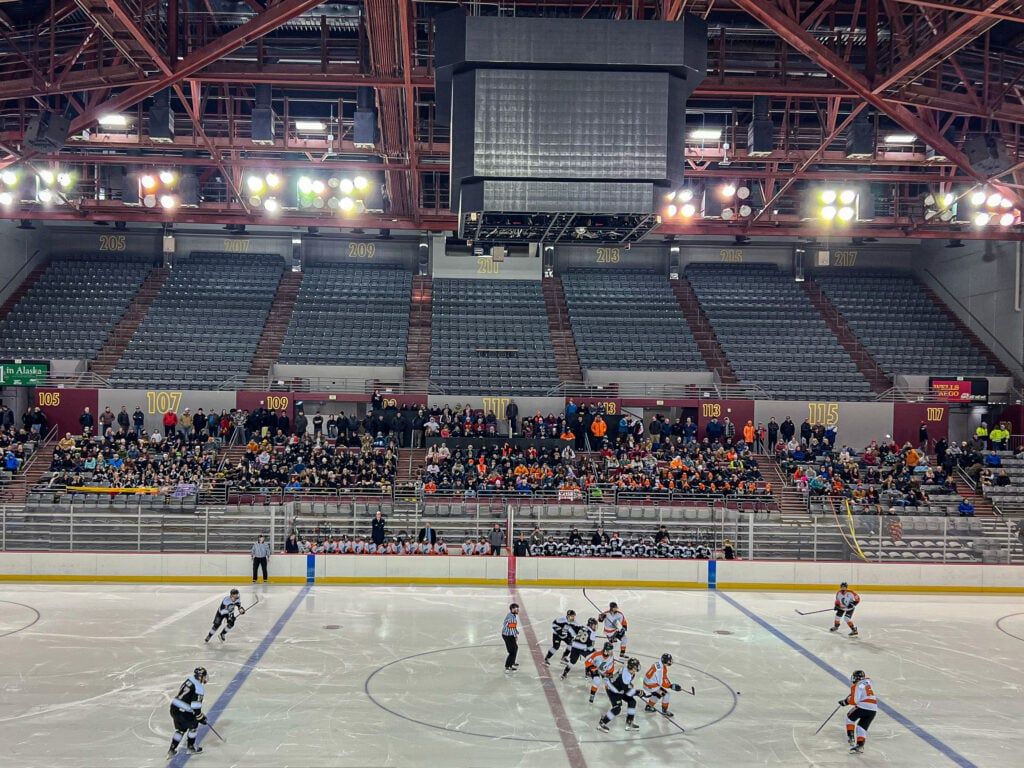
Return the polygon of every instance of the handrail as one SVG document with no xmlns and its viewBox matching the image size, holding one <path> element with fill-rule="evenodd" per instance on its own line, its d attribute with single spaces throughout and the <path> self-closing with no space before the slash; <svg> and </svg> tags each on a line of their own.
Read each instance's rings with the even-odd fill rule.
<svg viewBox="0 0 1024 768">
<path fill-rule="evenodd" d="M 37 249 L 19 268 L 3 286 L 0 286 L 0 296 L 3 296 L 4 293 L 13 282 L 18 279 L 21 274 L 29 265 L 33 264 L 40 251 Z M 47 261 L 45 259 L 37 264 L 41 265 Z"/>
</svg>

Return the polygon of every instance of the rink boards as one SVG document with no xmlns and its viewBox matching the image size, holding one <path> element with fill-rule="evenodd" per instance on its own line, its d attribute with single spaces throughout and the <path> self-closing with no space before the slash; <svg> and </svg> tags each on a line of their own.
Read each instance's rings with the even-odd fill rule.
<svg viewBox="0 0 1024 768">
<path fill-rule="evenodd" d="M 648 560 L 600 558 L 558 558 L 294 555 L 276 555 L 270 561 L 271 582 L 282 584 L 376 584 L 497 586 L 608 587 L 705 590 L 710 589 L 798 590 L 834 587 L 840 581 L 889 592 L 951 592 L 1024 594 L 1024 566 L 910 563 L 901 564 L 781 561 Z M 211 583 L 238 583 L 251 579 L 251 560 L 247 555 L 219 553 L 193 554 L 0 552 L 0 581 Z"/>
</svg>

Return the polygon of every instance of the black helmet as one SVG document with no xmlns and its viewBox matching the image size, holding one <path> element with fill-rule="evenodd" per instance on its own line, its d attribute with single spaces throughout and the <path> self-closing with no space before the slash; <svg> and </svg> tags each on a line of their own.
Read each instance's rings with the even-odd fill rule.
<svg viewBox="0 0 1024 768">
<path fill-rule="evenodd" d="M 851 676 L 851 683 L 855 684 L 862 680 L 866 678 L 866 673 L 862 670 L 855 670 Z"/>
<path fill-rule="evenodd" d="M 609 609 L 611 610 L 615 610 L 619 607 L 618 606 L 616 602 L 610 602 L 609 605 Z"/>
<path fill-rule="evenodd" d="M 196 667 L 193 672 L 193 676 L 197 681 L 201 683 L 205 683 L 208 678 L 208 673 L 205 667 Z"/>
<path fill-rule="evenodd" d="M 235 589 L 231 589 L 229 594 L 233 596 L 238 595 L 241 593 L 239 591 L 236 587 Z"/>
<path fill-rule="evenodd" d="M 566 611 L 566 617 L 573 617 L 577 614 L 576 613 L 575 611 L 570 609 L 571 610 Z"/>
<path fill-rule="evenodd" d="M 627 663 L 627 670 L 634 672 L 639 671 L 641 665 L 639 659 L 635 658 L 630 658 Z"/>
<path fill-rule="evenodd" d="M 847 581 L 846 583 L 845 581 L 840 584 L 840 589 L 847 589 L 848 587 Z"/>
<path fill-rule="evenodd" d="M 666 653 L 661 656 L 661 662 L 666 665 L 671 665 L 673 662 L 672 654 Z"/>
<path fill-rule="evenodd" d="M 610 642 L 605 642 L 603 646 L 603 652 L 605 653 L 614 652 L 614 644 Z"/>
<path fill-rule="evenodd" d="M 596 618 L 590 617 L 587 622 L 588 627 L 592 628 L 597 626 L 598 623 Z"/>
</svg>

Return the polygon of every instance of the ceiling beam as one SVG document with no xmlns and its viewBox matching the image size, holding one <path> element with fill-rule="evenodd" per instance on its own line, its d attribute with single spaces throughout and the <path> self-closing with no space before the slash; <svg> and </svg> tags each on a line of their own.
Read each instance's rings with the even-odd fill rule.
<svg viewBox="0 0 1024 768">
<path fill-rule="evenodd" d="M 928 125 L 904 106 L 889 102 L 873 89 L 864 76 L 853 68 L 777 8 L 761 0 L 731 0 L 734 4 L 777 33 L 784 41 L 816 63 L 831 75 L 848 86 L 862 99 L 890 117 L 903 128 L 913 133 L 944 155 L 972 179 L 981 182 L 985 181 L 985 175 L 973 168 L 966 155 L 949 141 L 934 128 Z"/>
<path fill-rule="evenodd" d="M 933 9 L 970 15 L 976 15 L 997 20 L 1024 23 L 1024 12 L 1018 14 L 1000 13 L 993 9 L 968 7 L 951 3 L 944 3 L 933 0 L 894 0 L 899 4 Z"/>
</svg>

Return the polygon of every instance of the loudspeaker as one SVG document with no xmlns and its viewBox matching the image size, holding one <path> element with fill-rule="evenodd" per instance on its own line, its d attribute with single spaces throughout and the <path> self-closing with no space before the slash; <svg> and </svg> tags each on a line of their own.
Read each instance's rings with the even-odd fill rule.
<svg viewBox="0 0 1024 768">
<path fill-rule="evenodd" d="M 154 95 L 153 103 L 149 110 L 148 115 L 149 128 L 148 133 L 150 139 L 155 142 L 166 143 L 172 142 L 175 136 L 174 129 L 174 114 L 170 106 L 169 91 L 163 90 Z"/>
<path fill-rule="evenodd" d="M 121 195 L 122 203 L 127 206 L 139 206 L 141 203 L 139 192 L 139 186 L 141 174 L 135 169 L 124 174 L 121 189 Z"/>
<path fill-rule="evenodd" d="M 875 138 L 874 127 L 870 119 L 857 117 L 849 128 L 846 143 L 846 158 L 871 158 L 875 152 Z"/>
<path fill-rule="evenodd" d="M 1006 170 L 1010 165 L 1005 146 L 995 135 L 988 133 L 976 133 L 968 136 L 963 144 L 963 150 L 974 169 L 988 176 L 994 176 Z"/>
<path fill-rule="evenodd" d="M 276 117 L 272 108 L 268 107 L 255 107 L 252 112 L 251 135 L 251 141 L 255 144 L 273 144 L 275 137 L 275 131 Z"/>
<path fill-rule="evenodd" d="M 68 136 L 70 125 L 70 118 L 45 111 L 32 116 L 25 132 L 24 141 L 27 146 L 39 152 L 52 152 L 59 151 L 65 144 Z"/>
<path fill-rule="evenodd" d="M 377 114 L 375 110 L 358 110 L 354 113 L 353 134 L 353 141 L 356 147 L 367 148 L 374 147 L 377 142 Z"/>
</svg>

